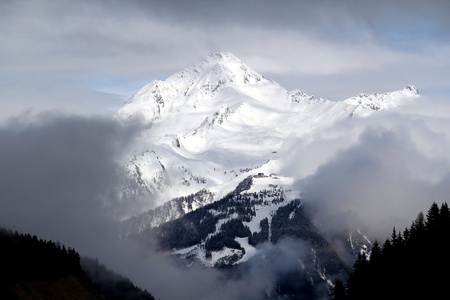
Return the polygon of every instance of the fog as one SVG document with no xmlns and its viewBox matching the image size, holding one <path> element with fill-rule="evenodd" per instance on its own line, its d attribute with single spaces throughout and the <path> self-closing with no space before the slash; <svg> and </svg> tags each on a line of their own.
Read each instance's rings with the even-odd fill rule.
<svg viewBox="0 0 450 300">
<path fill-rule="evenodd" d="M 141 256 L 138 248 L 119 241 L 119 221 L 124 214 L 136 212 L 142 203 L 122 199 L 120 189 L 126 179 L 121 169 L 121 159 L 126 152 L 139 130 L 134 122 L 120 125 L 112 119 L 100 117 L 84 117 L 47 113 L 38 115 L 30 114 L 21 115 L 11 120 L 0 129 L 0 167 L 2 174 L 0 178 L 0 225 L 21 232 L 36 235 L 40 238 L 57 241 L 74 248 L 82 255 L 98 259 L 109 268 L 128 277 L 134 282 L 162 299 L 195 299 L 206 292 L 218 282 L 220 274 L 213 270 L 205 271 L 197 268 L 185 269 L 176 265 L 164 255 L 147 248 L 146 257 Z"/>
<path fill-rule="evenodd" d="M 426 99 L 420 99 L 414 103 L 390 112 L 381 112 L 368 118 L 346 120 L 315 135 L 310 142 L 299 141 L 291 146 L 292 154 L 284 171 L 292 175 L 300 175 L 297 185 L 314 219 L 316 219 L 325 233 L 335 234 L 338 229 L 360 229 L 372 239 L 384 240 L 389 236 L 394 226 L 400 231 L 409 226 L 420 211 L 426 212 L 433 202 L 439 203 L 448 201 L 450 173 L 450 136 L 450 108 L 448 104 L 435 103 Z"/>
<path fill-rule="evenodd" d="M 279 276 L 301 265 L 299 258 L 306 248 L 301 242 L 288 239 L 273 245 L 261 245 L 259 255 L 246 265 L 238 277 L 228 277 L 227 273 L 197 266 L 182 267 L 164 254 L 149 248 L 144 257 L 136 245 L 125 244 L 118 240 L 118 222 L 123 216 L 135 213 L 142 205 L 138 199 L 127 201 L 121 198 L 120 188 L 126 179 L 121 168 L 121 159 L 140 131 L 136 121 L 120 125 L 111 119 L 100 117 L 85 117 L 48 113 L 19 115 L 0 127 L 0 226 L 60 242 L 75 249 L 83 255 L 98 259 L 108 267 L 128 277 L 136 284 L 149 290 L 157 299 L 259 299 L 270 291 Z M 357 228 L 369 237 L 383 240 L 390 235 L 393 226 L 400 230 L 409 225 L 420 211 L 427 210 L 433 201 L 439 203 L 447 200 L 450 193 L 450 109 L 447 104 L 421 99 L 412 104 L 390 112 L 381 112 L 368 118 L 350 118 L 322 131 L 287 145 L 283 152 L 288 153 L 282 173 L 297 178 L 296 185 L 302 193 L 308 211 L 324 234 L 332 242 L 335 235 L 344 229 Z"/>
<path fill-rule="evenodd" d="M 99 118 L 84 118 L 72 116 L 60 116 L 50 113 L 38 115 L 22 115 L 11 120 L 0 129 L 0 163 L 2 175 L 0 179 L 0 215 L 1 225 L 38 235 L 44 238 L 59 239 L 63 242 L 76 243 L 78 247 L 91 251 L 98 236 L 115 234 L 113 223 L 119 211 L 131 209 L 132 203 L 121 202 L 116 187 L 120 186 L 122 180 L 119 167 L 119 157 L 133 137 L 132 129 L 119 126 L 111 120 Z"/>
<path fill-rule="evenodd" d="M 270 291 L 282 272 L 294 269 L 298 266 L 298 253 L 302 253 L 304 247 L 301 243 L 290 240 L 283 241 L 275 246 L 268 244 L 262 245 L 257 259 L 247 265 L 238 277 L 232 277 L 218 270 L 196 266 L 181 266 L 165 254 L 151 249 L 142 249 L 137 245 L 125 243 L 118 238 L 119 221 L 124 214 L 136 211 L 142 203 L 121 199 L 120 188 L 126 179 L 121 169 L 121 158 L 140 130 L 135 123 L 118 125 L 113 119 L 98 117 L 85 117 L 48 113 L 44 114 L 24 114 L 12 119 L 0 129 L 0 167 L 2 174 L 0 178 L 0 226 L 27 233 L 49 240 L 58 241 L 69 247 L 74 247 L 81 255 L 96 258 L 108 267 L 130 278 L 135 284 L 150 291 L 157 299 L 259 299 Z"/>
</svg>

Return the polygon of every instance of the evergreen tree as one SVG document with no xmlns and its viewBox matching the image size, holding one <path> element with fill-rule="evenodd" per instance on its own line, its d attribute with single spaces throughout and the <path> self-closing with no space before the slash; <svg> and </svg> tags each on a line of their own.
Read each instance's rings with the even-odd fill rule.
<svg viewBox="0 0 450 300">
<path fill-rule="evenodd" d="M 403 235 L 394 228 L 390 238 L 386 240 L 381 249 L 375 241 L 369 263 L 365 261 L 364 257 L 360 255 L 356 261 L 354 269 L 349 278 L 346 288 L 348 299 L 449 299 L 450 293 L 446 287 L 449 280 L 450 258 L 437 254 L 447 250 L 450 240 L 450 212 L 446 202 L 440 206 L 433 202 L 425 218 L 424 213 L 419 213 L 411 226 L 403 231 Z"/>
<path fill-rule="evenodd" d="M 368 274 L 368 265 L 367 256 L 363 253 L 364 254 L 359 254 L 357 259 L 354 265 L 353 272 L 350 276 L 347 283 L 349 293 L 348 294 L 348 299 L 352 300 L 363 299 L 367 296 L 368 283 L 365 279 Z"/>
<path fill-rule="evenodd" d="M 433 203 L 429 210 L 428 211 L 426 219 L 426 229 L 429 231 L 436 231 L 439 225 L 440 219 L 440 210 L 438 206 L 434 201 Z"/>
<path fill-rule="evenodd" d="M 417 241 L 422 236 L 425 231 L 426 226 L 425 228 L 424 214 L 421 212 L 420 212 L 415 220 L 410 227 L 411 237 L 414 241 Z"/>
<path fill-rule="evenodd" d="M 404 242 L 407 243 L 409 242 L 410 234 L 410 232 L 408 228 L 405 228 L 403 232 Z"/>
<path fill-rule="evenodd" d="M 345 288 L 343 283 L 341 280 L 337 279 L 334 283 L 333 295 L 332 299 L 335 300 L 347 300 Z"/>
</svg>

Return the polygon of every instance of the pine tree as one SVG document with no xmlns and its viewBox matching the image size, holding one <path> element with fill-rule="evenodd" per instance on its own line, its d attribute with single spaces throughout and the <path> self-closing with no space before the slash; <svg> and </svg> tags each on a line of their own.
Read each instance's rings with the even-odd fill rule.
<svg viewBox="0 0 450 300">
<path fill-rule="evenodd" d="M 380 258 L 381 260 L 381 249 L 379 245 L 378 241 L 375 240 L 374 244 L 373 244 L 371 253 L 370 258 L 369 264 L 371 265 L 375 265 L 379 264 Z"/>
<path fill-rule="evenodd" d="M 439 214 L 439 226 L 441 234 L 446 235 L 450 234 L 450 211 L 448 206 L 447 203 L 442 203 Z"/>
<path fill-rule="evenodd" d="M 394 228 L 390 238 L 386 239 L 381 249 L 376 241 L 374 244 L 369 263 L 365 263 L 360 255 L 357 260 L 347 283 L 347 292 L 350 300 L 357 299 L 443 299 L 450 298 L 450 294 L 446 287 L 450 278 L 448 271 L 450 267 L 450 259 L 445 255 L 437 255 L 441 253 L 448 253 L 450 241 L 450 210 L 445 202 L 440 207 L 434 202 L 428 211 L 426 218 L 423 213 L 419 213 L 416 219 L 412 222 L 411 226 L 403 231 L 403 235 Z"/>
<path fill-rule="evenodd" d="M 408 243 L 410 236 L 410 232 L 408 228 L 405 228 L 403 232 L 404 242 L 407 243 Z"/>
<path fill-rule="evenodd" d="M 368 274 L 368 263 L 366 253 L 358 254 L 358 257 L 354 265 L 353 272 L 350 276 L 347 284 L 349 291 L 348 295 L 348 299 L 353 300 L 363 299 L 367 296 L 368 284 L 366 277 Z"/>
<path fill-rule="evenodd" d="M 436 202 L 433 202 L 433 203 L 429 210 L 428 210 L 426 222 L 425 224 L 428 231 L 435 232 L 437 229 L 439 225 L 440 217 L 440 210 Z"/>
<path fill-rule="evenodd" d="M 333 296 L 332 300 L 347 300 L 345 288 L 343 283 L 341 280 L 337 279 L 334 283 Z"/>
<path fill-rule="evenodd" d="M 424 232 L 426 227 L 425 226 L 425 218 L 423 213 L 421 211 L 411 226 L 411 234 L 414 239 L 419 238 Z"/>
</svg>

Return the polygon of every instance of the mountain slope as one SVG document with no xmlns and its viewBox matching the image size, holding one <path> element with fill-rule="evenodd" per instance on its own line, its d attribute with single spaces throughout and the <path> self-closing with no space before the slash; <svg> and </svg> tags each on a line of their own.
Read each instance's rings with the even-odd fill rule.
<svg viewBox="0 0 450 300">
<path fill-rule="evenodd" d="M 156 247 L 182 260 L 189 265 L 199 264 L 228 270 L 232 272 L 247 274 L 245 270 L 265 263 L 266 255 L 274 255 L 280 251 L 287 251 L 294 258 L 287 266 L 279 266 L 273 274 L 272 267 L 268 267 L 267 276 L 274 277 L 269 299 L 280 296 L 297 297 L 307 292 L 313 294 L 319 290 L 326 291 L 334 278 L 346 278 L 348 274 L 347 267 L 341 260 L 330 244 L 317 230 L 312 220 L 308 217 L 303 208 L 303 200 L 295 199 L 290 186 L 293 180 L 272 176 L 259 175 L 248 177 L 231 193 L 222 199 L 186 214 L 181 217 L 128 237 L 132 241 L 146 248 Z M 277 250 L 271 250 L 270 244 Z"/>
</svg>

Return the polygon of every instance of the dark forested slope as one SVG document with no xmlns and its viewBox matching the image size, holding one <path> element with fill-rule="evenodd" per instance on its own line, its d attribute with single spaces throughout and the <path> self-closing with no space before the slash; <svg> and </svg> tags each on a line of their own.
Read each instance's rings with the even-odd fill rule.
<svg viewBox="0 0 450 300">
<path fill-rule="evenodd" d="M 360 255 L 355 264 L 346 286 L 340 282 L 336 285 L 334 299 L 345 299 L 349 300 L 364 299 L 450 299 L 450 293 L 448 289 L 450 262 L 449 252 L 450 238 L 450 212 L 447 204 L 443 203 L 440 207 L 434 202 L 426 214 L 420 213 L 410 227 L 398 232 L 394 229 L 391 236 L 381 245 L 375 243 L 369 258 L 364 254 Z"/>
<path fill-rule="evenodd" d="M 0 227 L 0 299 L 48 299 L 141 299 L 150 300 L 154 299 L 149 293 L 140 289 L 132 284 L 129 280 L 106 269 L 96 262 L 90 264 L 90 272 L 86 274 L 80 263 L 80 256 L 75 250 L 50 241 L 46 241 L 27 234 L 20 234 Z M 102 279 L 98 276 L 90 278 L 91 274 L 102 274 Z"/>
</svg>

